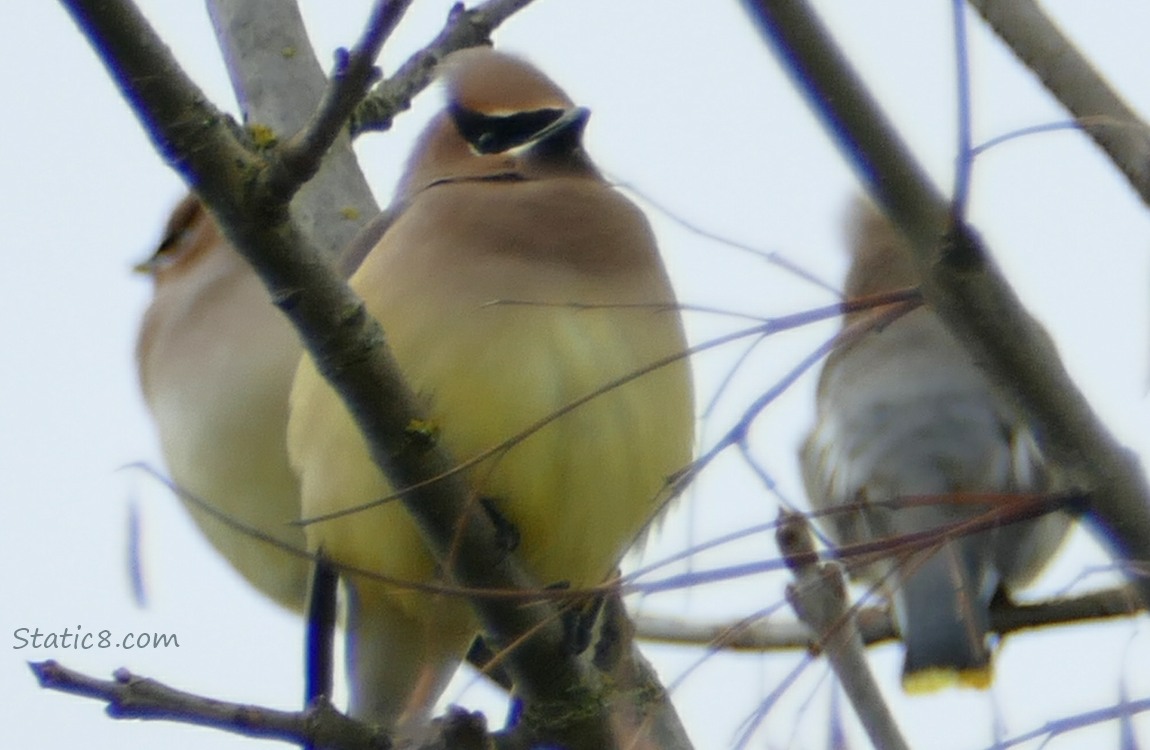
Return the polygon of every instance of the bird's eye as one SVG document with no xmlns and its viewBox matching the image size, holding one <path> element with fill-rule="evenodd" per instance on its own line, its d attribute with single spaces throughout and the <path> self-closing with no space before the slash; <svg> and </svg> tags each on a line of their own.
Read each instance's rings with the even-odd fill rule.
<svg viewBox="0 0 1150 750">
<path fill-rule="evenodd" d="M 530 142 L 543 130 L 563 116 L 565 110 L 549 108 L 522 112 L 506 115 L 487 115 L 452 104 L 449 111 L 459 132 L 477 152 L 484 154 L 501 153 Z"/>
</svg>

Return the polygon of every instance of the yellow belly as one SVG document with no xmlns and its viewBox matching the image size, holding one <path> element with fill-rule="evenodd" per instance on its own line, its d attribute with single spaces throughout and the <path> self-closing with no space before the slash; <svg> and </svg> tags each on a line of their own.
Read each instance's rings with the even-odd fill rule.
<svg viewBox="0 0 1150 750">
<path fill-rule="evenodd" d="M 689 460 L 690 395 L 686 367 L 680 363 L 611 391 L 562 416 L 514 446 L 469 470 L 469 484 L 478 497 L 490 498 L 521 535 L 520 558 L 543 586 L 564 580 L 574 586 L 590 586 L 604 580 L 660 505 L 665 479 Z M 521 433 L 534 422 L 663 354 L 651 349 L 668 348 L 668 342 L 635 343 L 632 335 L 659 312 L 635 312 L 629 325 L 603 313 L 546 308 L 487 307 L 456 323 L 450 348 L 426 326 L 410 331 L 392 325 L 390 343 L 414 390 L 427 399 L 428 415 L 455 460 L 466 460 Z M 306 434 L 293 435 L 294 458 L 302 470 L 305 517 L 339 510 L 392 494 L 392 489 L 374 465 L 353 421 L 307 360 L 296 379 L 293 426 L 306 425 Z M 341 563 L 412 581 L 432 581 L 435 567 L 415 526 L 399 502 L 308 527 L 309 541 Z M 412 616 L 435 616 L 431 598 L 397 590 L 391 594 L 413 607 Z"/>
</svg>

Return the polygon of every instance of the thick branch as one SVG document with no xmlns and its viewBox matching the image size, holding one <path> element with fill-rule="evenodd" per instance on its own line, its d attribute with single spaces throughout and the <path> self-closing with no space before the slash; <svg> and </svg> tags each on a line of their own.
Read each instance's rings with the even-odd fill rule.
<svg viewBox="0 0 1150 750">
<path fill-rule="evenodd" d="M 1057 98 L 1127 179 L 1146 205 L 1150 206 L 1150 128 L 1118 94 L 1033 0 L 969 0 L 993 30 L 1040 80 L 1050 93 Z"/>
<path fill-rule="evenodd" d="M 599 619 L 599 633 L 593 651 L 595 668 L 605 675 L 612 688 L 610 698 L 613 729 L 621 748 L 649 748 L 653 750 L 691 750 L 692 746 L 666 689 L 659 681 L 650 663 L 643 657 L 634 640 L 636 629 L 628 614 L 617 589 L 607 594 Z"/>
<path fill-rule="evenodd" d="M 88 38 L 122 94 L 132 107 L 162 157 L 195 191 L 237 196 L 259 168 L 259 160 L 246 146 L 246 141 L 230 118 L 221 113 L 185 76 L 166 46 L 152 31 L 133 3 L 120 0 L 104 3 L 93 0 L 61 0 Z"/>
<path fill-rule="evenodd" d="M 972 233 L 960 223 L 940 248 L 940 241 L 951 223 L 946 202 L 921 169 L 808 5 L 800 0 L 743 0 L 755 21 L 876 198 L 913 245 L 924 296 L 998 387 L 1040 434 L 1048 457 L 1063 471 L 1065 484 L 1089 492 L 1093 514 L 1105 531 L 1100 535 L 1118 558 L 1127 561 L 1150 560 L 1150 492 L 1136 457 L 1116 442 L 1094 413 L 1063 367 L 1046 333 L 1026 312 Z M 1150 601 L 1150 576 L 1135 582 L 1143 599 Z"/>
<path fill-rule="evenodd" d="M 364 305 L 313 248 L 282 205 L 257 202 L 251 189 L 264 167 L 263 161 L 236 136 L 178 65 L 130 0 L 64 0 L 66 6 L 86 33 L 165 158 L 179 170 L 224 227 L 229 239 L 256 269 L 273 296 L 297 328 L 318 368 L 340 393 L 370 445 L 373 457 L 395 487 L 411 487 L 402 499 L 438 560 L 460 560 L 449 572 L 456 582 L 471 589 L 525 590 L 538 587 L 501 546 L 490 520 L 483 514 L 468 514 L 467 492 L 461 476 L 448 472 L 454 463 L 444 451 L 408 430 L 425 421 L 386 344 L 378 323 L 368 315 Z M 562 627 L 548 605 L 525 606 L 511 599 L 474 597 L 472 602 L 486 631 L 498 641 L 509 642 L 531 632 L 504 660 L 528 704 L 564 707 L 550 724 L 551 738 L 578 748 L 611 746 L 604 708 L 585 668 L 567 650 Z"/>
<path fill-rule="evenodd" d="M 286 138 L 304 128 L 309 114 L 318 108 L 329 83 L 310 43 L 297 4 L 263 0 L 207 0 L 207 6 L 246 124 L 267 139 Z M 352 150 L 349 136 L 340 133 L 323 158 L 323 168 L 299 191 L 291 205 L 292 217 L 323 252 L 334 258 L 379 210 Z"/>
</svg>

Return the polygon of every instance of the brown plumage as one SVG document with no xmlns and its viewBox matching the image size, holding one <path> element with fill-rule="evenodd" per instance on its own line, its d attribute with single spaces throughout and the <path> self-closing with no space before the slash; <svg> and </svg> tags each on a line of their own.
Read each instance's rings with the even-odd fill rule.
<svg viewBox="0 0 1150 750">
<path fill-rule="evenodd" d="M 176 206 L 155 256 L 138 267 L 154 277 L 154 297 L 144 317 L 136 349 L 141 388 L 159 433 L 165 462 L 176 485 L 238 521 L 258 529 L 300 550 L 306 546 L 302 530 L 289 524 L 299 517 L 299 488 L 286 454 L 287 400 L 292 376 L 301 352 L 297 337 L 249 266 L 220 233 L 218 226 L 193 195 Z M 185 498 L 185 506 L 207 538 L 250 583 L 279 603 L 294 610 L 302 608 L 307 592 L 308 564 L 305 558 L 294 556 L 214 519 Z"/>
<path fill-rule="evenodd" d="M 350 281 L 382 325 L 403 373 L 422 400 L 444 446 L 459 461 L 471 458 L 593 390 L 685 347 L 681 321 L 650 229 L 639 209 L 605 183 L 582 150 L 580 135 L 587 116 L 539 71 L 519 59 L 484 49 L 456 53 L 445 62 L 448 108 L 431 121 L 415 148 L 394 203 L 396 217 Z M 693 431 L 691 384 L 686 362 L 679 362 L 612 391 L 571 412 L 466 475 L 476 497 L 489 499 L 521 535 L 517 556 L 542 584 L 594 585 L 604 580 L 663 503 L 666 479 L 690 459 Z M 349 647 L 353 714 L 407 732 L 425 719 L 478 629 L 466 600 L 396 589 L 350 575 Z M 305 358 L 294 385 L 288 447 L 302 481 L 304 517 L 336 511 L 391 494 L 392 489 L 370 459 L 367 448 L 342 404 Z M 341 563 L 415 581 L 440 581 L 416 528 L 399 503 L 308 526 L 309 543 Z"/>
</svg>

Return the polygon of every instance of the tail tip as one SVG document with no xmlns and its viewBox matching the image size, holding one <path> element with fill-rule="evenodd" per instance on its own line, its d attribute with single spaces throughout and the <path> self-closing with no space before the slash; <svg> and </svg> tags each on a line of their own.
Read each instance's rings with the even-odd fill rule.
<svg viewBox="0 0 1150 750">
<path fill-rule="evenodd" d="M 988 664 L 959 669 L 951 666 L 932 666 L 921 669 L 905 670 L 902 677 L 902 690 L 909 695 L 926 695 L 936 693 L 944 689 L 957 688 L 984 690 L 989 688 L 993 679 L 993 668 Z"/>
</svg>

